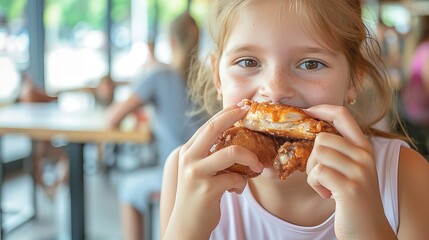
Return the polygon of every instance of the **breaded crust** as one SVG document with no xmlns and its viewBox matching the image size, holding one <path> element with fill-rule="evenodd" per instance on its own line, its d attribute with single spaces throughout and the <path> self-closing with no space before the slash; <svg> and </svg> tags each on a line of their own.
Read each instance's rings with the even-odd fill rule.
<svg viewBox="0 0 429 240">
<path fill-rule="evenodd" d="M 336 129 L 329 123 L 321 120 L 315 119 L 307 115 L 303 109 L 278 103 L 272 103 L 266 102 L 260 103 L 248 100 L 244 103 L 250 106 L 248 113 L 243 119 L 235 124 L 235 126 L 225 131 L 219 138 L 218 142 L 211 148 L 210 152 L 213 153 L 223 148 L 233 145 L 238 145 L 246 148 L 255 153 L 266 168 L 274 168 L 278 173 L 279 179 L 284 180 L 291 174 L 296 171 L 305 171 L 308 159 L 311 153 L 317 133 L 326 132 L 340 135 Z M 256 177 L 260 173 L 254 173 L 246 166 L 235 164 L 224 171 L 231 171 L 240 173 L 249 178 Z"/>
<path fill-rule="evenodd" d="M 215 145 L 211 148 L 210 152 L 213 153 L 223 148 L 233 145 L 238 145 L 248 149 L 257 155 L 258 159 L 264 166 L 269 168 L 273 166 L 273 161 L 277 154 L 277 150 L 279 146 L 276 140 L 271 136 L 252 131 L 248 129 L 239 127 L 233 127 L 226 130 L 219 138 Z M 226 171 L 238 172 L 249 178 L 258 176 L 259 174 L 252 171 L 246 166 L 238 164 L 235 164 L 225 170 Z"/>
<path fill-rule="evenodd" d="M 314 140 L 317 133 L 326 132 L 338 134 L 335 128 L 330 124 L 324 121 L 315 119 L 310 117 L 300 108 L 277 103 L 264 102 L 260 103 L 248 100 L 244 103 L 251 106 L 246 116 L 235 125 L 238 126 L 245 127 L 252 130 L 269 134 L 277 137 L 281 137 L 293 139 L 299 139 Z"/>
<path fill-rule="evenodd" d="M 305 140 L 304 141 L 286 142 L 279 148 L 278 153 L 275 159 L 273 164 L 274 168 L 278 171 L 278 175 L 281 180 L 285 180 L 289 175 L 296 171 L 305 172 L 308 159 L 313 147 L 313 142 Z"/>
</svg>

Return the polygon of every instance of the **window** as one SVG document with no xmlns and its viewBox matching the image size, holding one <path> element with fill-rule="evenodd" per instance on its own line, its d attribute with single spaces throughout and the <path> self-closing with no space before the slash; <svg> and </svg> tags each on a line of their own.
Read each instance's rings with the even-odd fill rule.
<svg viewBox="0 0 429 240">
<path fill-rule="evenodd" d="M 106 0 L 72 0 L 66 1 L 46 0 L 44 16 L 45 36 L 45 90 L 49 93 L 55 92 L 61 90 L 86 86 L 95 85 L 103 75 L 107 74 L 108 70 L 106 47 L 107 43 L 106 27 Z"/>
<path fill-rule="evenodd" d="M 9 103 L 14 102 L 18 96 L 21 84 L 21 72 L 25 70 L 28 66 L 29 60 L 29 43 L 28 32 L 25 26 L 25 10 L 26 0 L 16 0 L 12 1 L 8 0 L 0 0 L 0 71 L 1 75 L 0 86 L 0 104 Z"/>
</svg>

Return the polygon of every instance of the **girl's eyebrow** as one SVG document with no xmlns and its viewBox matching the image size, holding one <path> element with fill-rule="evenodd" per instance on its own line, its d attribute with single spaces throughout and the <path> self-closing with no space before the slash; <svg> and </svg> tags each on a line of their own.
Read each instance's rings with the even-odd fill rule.
<svg viewBox="0 0 429 240">
<path fill-rule="evenodd" d="M 243 45 L 236 47 L 233 48 L 225 53 L 226 57 L 227 56 L 243 52 L 254 51 L 259 51 L 262 49 L 259 47 L 254 45 L 248 44 L 247 45 Z"/>
<path fill-rule="evenodd" d="M 338 53 L 334 51 L 327 48 L 315 47 L 299 46 L 295 48 L 296 50 L 308 53 L 317 53 L 329 55 L 334 56 L 336 56 Z"/>
<path fill-rule="evenodd" d="M 327 48 L 322 47 L 304 46 L 296 46 L 298 47 L 294 47 L 294 51 L 302 52 L 307 53 L 315 53 L 328 55 L 332 56 L 336 56 L 339 54 L 338 53 L 334 51 Z M 236 47 L 234 47 L 226 52 L 225 51 L 225 56 L 229 56 L 234 54 L 252 51 L 250 52 L 259 51 L 263 51 L 263 50 L 260 46 L 249 44 L 245 44 L 247 45 L 240 45 Z"/>
</svg>

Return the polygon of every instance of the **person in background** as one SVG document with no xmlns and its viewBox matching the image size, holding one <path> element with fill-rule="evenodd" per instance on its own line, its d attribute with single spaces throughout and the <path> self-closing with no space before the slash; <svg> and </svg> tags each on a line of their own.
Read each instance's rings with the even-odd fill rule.
<svg viewBox="0 0 429 240">
<path fill-rule="evenodd" d="M 216 103 L 216 94 L 222 101 L 223 109 L 205 108 L 216 114 L 194 134 L 188 142 L 171 153 L 165 166 L 161 198 L 161 239 L 319 239 L 328 240 L 341 239 L 426 239 L 429 235 L 429 193 L 427 186 L 429 179 L 429 165 L 421 155 L 409 147 L 404 137 L 373 129 L 372 125 L 383 117 L 392 106 L 392 88 L 386 88 L 388 79 L 378 67 L 382 65 L 376 43 L 363 22 L 361 0 L 327 0 L 319 1 L 297 0 L 226 0 L 210 2 L 209 28 L 215 47 L 211 55 L 211 74 L 192 78 L 200 84 L 195 84 L 195 99 L 205 99 L 201 106 L 208 107 Z M 232 145 L 210 155 L 210 150 L 222 133 L 244 117 L 249 112 L 249 106 L 244 104 L 243 98 L 261 102 L 276 102 L 303 108 L 309 116 L 332 123 L 341 135 L 326 133 L 317 133 L 304 173 L 298 171 L 280 181 L 274 168 L 265 168 L 254 153 L 243 147 Z M 376 101 L 362 111 L 355 111 L 362 99 L 361 90 L 365 87 L 374 87 Z M 246 166 L 261 176 L 249 179 L 237 173 L 222 171 L 236 163 Z"/>
<path fill-rule="evenodd" d="M 144 65 L 145 69 L 152 69 L 150 68 L 155 67 L 160 64 L 161 64 L 157 59 L 155 53 L 155 39 L 151 38 L 148 42 L 147 44 L 148 50 L 148 56 L 146 60 Z"/>
<path fill-rule="evenodd" d="M 429 16 L 420 16 L 420 37 L 417 43 L 417 45 L 410 62 L 409 78 L 407 83 L 402 90 L 402 110 L 404 117 L 406 127 L 409 132 L 411 137 L 415 139 L 418 150 L 423 154 L 427 156 L 429 152 L 427 145 L 429 134 Z"/>
<path fill-rule="evenodd" d="M 113 102 L 114 94 L 116 86 L 115 82 L 112 79 L 110 75 L 104 75 L 100 80 L 97 86 L 91 90 L 94 96 L 97 103 L 101 106 L 106 108 L 107 107 Z"/>
<path fill-rule="evenodd" d="M 159 192 L 161 187 L 162 171 L 165 161 L 170 151 L 187 141 L 201 124 L 199 116 L 189 117 L 188 113 L 192 110 L 193 105 L 188 95 L 188 71 L 192 56 L 197 56 L 199 41 L 199 29 L 195 21 L 187 12 L 176 17 L 170 27 L 170 43 L 172 51 L 172 60 L 171 65 L 158 65 L 137 82 L 131 95 L 125 101 L 110 108 L 107 121 L 112 128 L 118 128 L 125 117 L 137 109 L 147 104 L 154 104 L 154 115 L 150 120 L 159 162 L 155 169 L 143 169 L 128 177 L 119 187 L 119 193 L 121 208 L 123 233 L 124 239 L 143 239 L 144 213 L 148 205 L 149 198 L 152 192 Z"/>
<path fill-rule="evenodd" d="M 380 44 L 381 54 L 384 64 L 385 64 L 390 77 L 390 84 L 396 91 L 400 88 L 402 84 L 402 57 L 403 51 L 401 46 L 403 40 L 401 34 L 397 31 L 395 27 L 390 27 L 385 24 L 380 18 L 377 27 L 377 40 Z"/>
<path fill-rule="evenodd" d="M 58 96 L 64 93 L 71 93 L 75 92 L 77 93 L 81 92 L 90 94 L 94 97 L 97 107 L 107 108 L 113 101 L 116 87 L 117 87 L 117 83 L 114 82 L 110 74 L 106 74 L 100 78 L 96 86 L 88 86 L 73 88 L 63 89 L 56 92 L 55 95 Z"/>
</svg>

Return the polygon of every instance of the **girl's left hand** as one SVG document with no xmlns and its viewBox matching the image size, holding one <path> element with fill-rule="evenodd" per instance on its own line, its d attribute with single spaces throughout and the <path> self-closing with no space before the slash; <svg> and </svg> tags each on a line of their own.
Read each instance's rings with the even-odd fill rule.
<svg viewBox="0 0 429 240">
<path fill-rule="evenodd" d="M 334 127 L 340 132 L 342 136 L 326 133 L 319 133 L 315 140 L 314 147 L 307 164 L 308 183 L 322 198 L 334 198 L 336 203 L 335 224 L 335 231 L 338 239 L 380 239 L 378 234 L 391 230 L 388 222 L 385 216 L 379 190 L 377 174 L 372 146 L 350 113 L 345 107 L 329 105 L 320 105 L 308 108 L 306 112 L 313 117 L 333 123 Z"/>
</svg>

